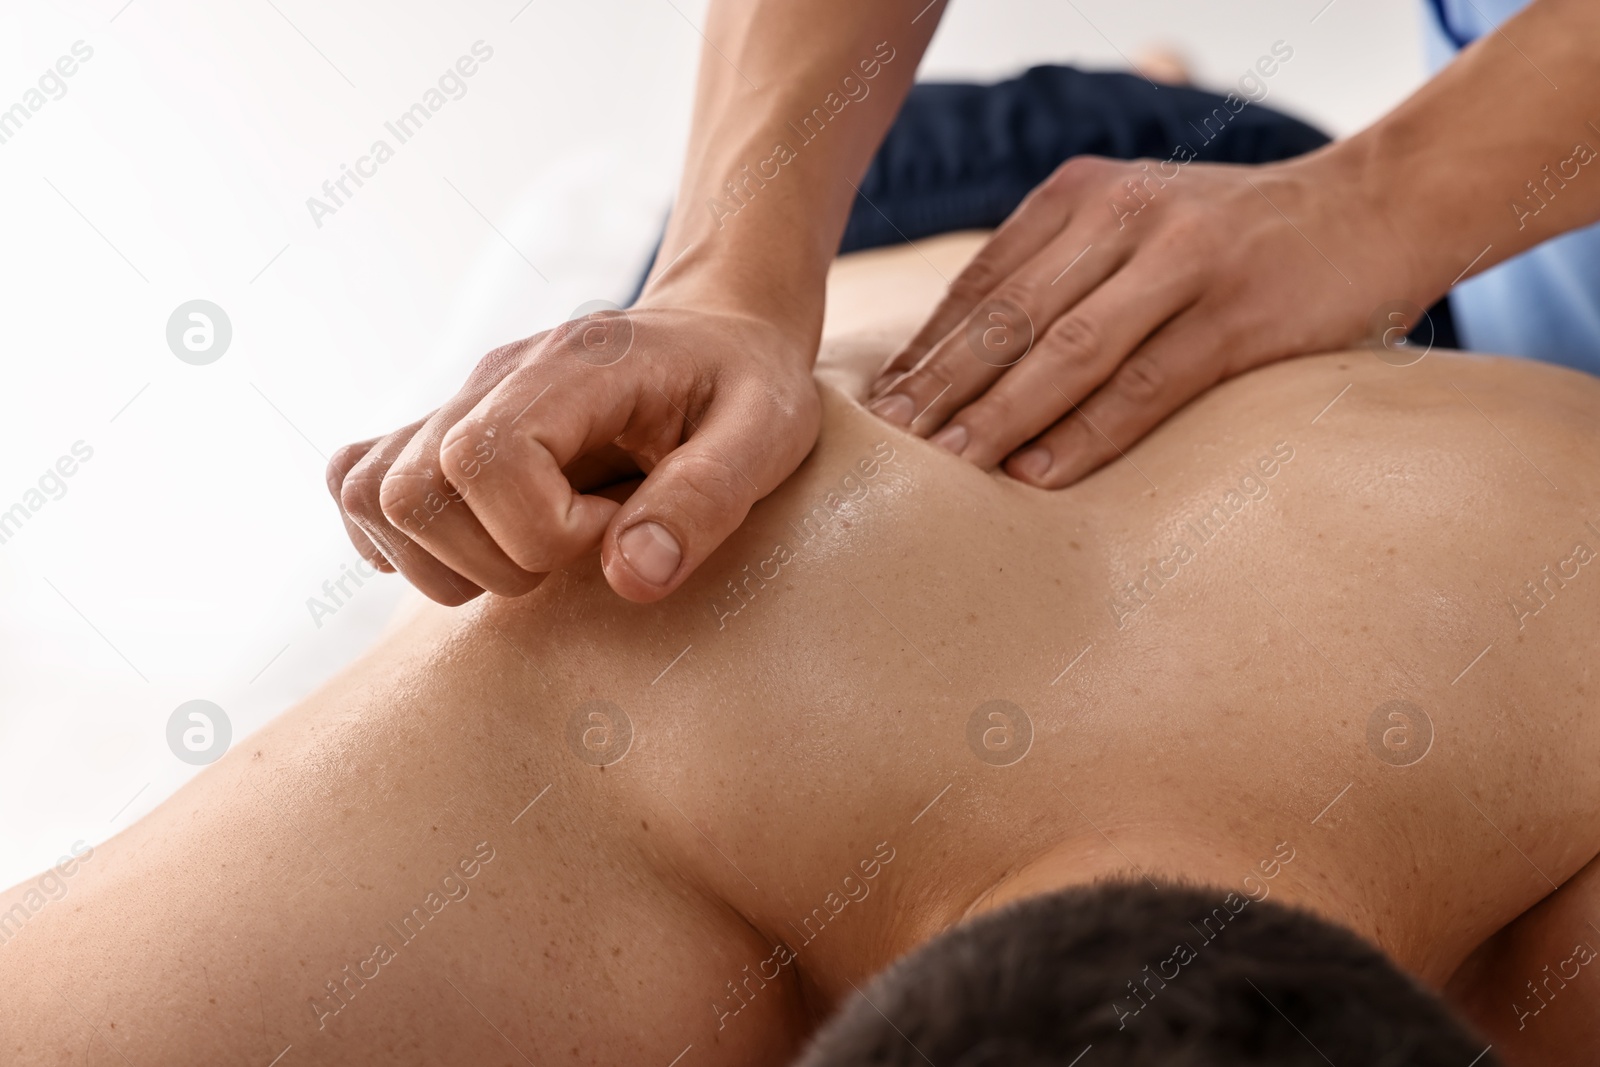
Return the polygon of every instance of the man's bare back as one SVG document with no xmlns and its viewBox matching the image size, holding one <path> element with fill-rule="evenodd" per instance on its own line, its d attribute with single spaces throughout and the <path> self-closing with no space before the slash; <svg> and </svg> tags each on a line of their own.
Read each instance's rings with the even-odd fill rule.
<svg viewBox="0 0 1600 1067">
<path fill-rule="evenodd" d="M 1048 494 L 975 469 L 866 415 L 852 397 L 974 244 L 960 236 L 840 263 L 832 305 L 823 437 L 811 457 L 684 588 L 663 603 L 639 607 L 611 595 L 594 564 L 555 575 L 528 597 L 421 611 L 340 678 L 245 742 L 146 819 L 76 863 L 60 900 L 48 899 L 0 944 L 4 1063 L 100 1063 L 614 1062 L 676 1064 L 783 1062 L 852 987 L 963 917 L 1036 893 L 1111 875 L 1167 875 L 1302 905 L 1361 933 L 1461 1006 L 1511 1063 L 1590 1062 L 1600 988 L 1575 946 L 1598 945 L 1600 731 L 1590 673 L 1600 608 L 1600 382 L 1512 361 L 1434 355 L 1401 369 L 1361 352 L 1292 361 L 1233 380 L 1195 403 L 1119 461 L 1072 489 Z"/>
</svg>

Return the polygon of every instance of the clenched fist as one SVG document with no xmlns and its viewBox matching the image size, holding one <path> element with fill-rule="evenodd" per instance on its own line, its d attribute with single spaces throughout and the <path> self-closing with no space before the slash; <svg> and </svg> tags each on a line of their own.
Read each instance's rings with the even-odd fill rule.
<svg viewBox="0 0 1600 1067">
<path fill-rule="evenodd" d="M 751 506 L 790 474 L 816 441 L 821 407 L 811 372 L 816 334 L 724 309 L 690 309 L 679 306 L 597 312 L 488 354 L 454 398 L 428 416 L 382 437 L 341 448 L 328 465 L 328 482 L 356 548 L 377 567 L 400 572 L 436 602 L 459 605 L 485 591 L 516 597 L 533 589 L 545 574 L 599 548 L 606 579 L 621 596 L 645 603 L 669 594 L 740 524 Z M 592 492 L 643 473 L 646 478 L 623 500 Z"/>
</svg>

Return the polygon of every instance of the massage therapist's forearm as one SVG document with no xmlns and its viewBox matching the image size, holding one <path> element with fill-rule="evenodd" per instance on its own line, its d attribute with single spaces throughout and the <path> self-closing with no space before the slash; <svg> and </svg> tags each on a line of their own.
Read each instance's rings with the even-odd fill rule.
<svg viewBox="0 0 1600 1067">
<path fill-rule="evenodd" d="M 822 406 L 812 371 L 821 330 L 824 282 L 859 180 L 903 100 L 940 14 L 940 0 L 714 0 L 705 21 L 693 121 L 678 201 L 645 291 L 627 315 L 597 312 L 487 354 L 457 396 L 420 421 L 341 450 L 329 464 L 328 481 L 354 545 L 372 565 L 398 570 L 436 601 L 457 605 L 486 591 L 520 597 L 555 571 L 597 550 L 608 583 L 630 601 L 653 602 L 673 592 L 738 527 L 753 504 L 787 479 L 816 443 Z M 596 493 L 598 472 L 646 474 L 624 501 Z M 488 468 L 475 450 L 492 436 L 501 459 Z"/>
<path fill-rule="evenodd" d="M 1600 65 L 1594 58 L 1600 43 L 1600 5 L 1588 0 L 1536 0 L 1521 13 L 1481 39 L 1397 109 L 1369 129 L 1326 151 L 1352 167 L 1368 201 L 1383 205 L 1385 217 L 1414 268 L 1419 286 L 1431 296 L 1443 293 L 1471 262 L 1470 276 L 1554 236 L 1600 219 Z"/>
<path fill-rule="evenodd" d="M 753 313 L 814 335 L 820 328 L 824 276 L 840 240 L 860 180 L 906 94 L 944 5 L 884 0 L 713 0 L 706 21 L 693 124 L 677 200 L 645 297 L 647 303 L 676 302 Z"/>
</svg>

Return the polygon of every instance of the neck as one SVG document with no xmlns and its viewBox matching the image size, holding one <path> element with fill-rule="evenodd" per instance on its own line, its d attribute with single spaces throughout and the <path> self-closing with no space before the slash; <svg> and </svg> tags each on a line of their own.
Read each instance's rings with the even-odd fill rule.
<svg viewBox="0 0 1600 1067">
<path fill-rule="evenodd" d="M 1212 887 L 1223 914 L 1240 912 L 1251 903 L 1269 900 L 1306 911 L 1351 930 L 1383 949 L 1402 966 L 1437 986 L 1449 976 L 1424 957 L 1391 940 L 1357 879 L 1332 876 L 1316 862 L 1309 849 L 1297 849 L 1293 841 L 1252 834 L 1250 841 L 1210 838 L 1183 828 L 1117 827 L 1115 840 L 1093 829 L 1065 841 L 999 880 L 968 908 L 963 919 L 992 911 L 1015 901 L 1068 888 L 1112 881 L 1146 880 L 1156 886 L 1178 883 Z"/>
</svg>

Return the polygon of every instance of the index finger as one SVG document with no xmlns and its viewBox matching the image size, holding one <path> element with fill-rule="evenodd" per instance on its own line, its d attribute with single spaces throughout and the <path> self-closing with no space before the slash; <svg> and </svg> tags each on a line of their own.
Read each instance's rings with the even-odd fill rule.
<svg viewBox="0 0 1600 1067">
<path fill-rule="evenodd" d="M 473 479 L 461 479 L 457 486 L 467 507 L 510 559 L 524 570 L 542 573 L 560 568 L 597 547 L 617 504 L 608 498 L 576 492 L 563 469 L 586 455 L 606 449 L 622 433 L 639 408 L 641 365 L 637 360 L 624 367 L 590 365 L 570 356 L 570 330 L 556 330 L 537 357 L 501 381 L 446 433 L 440 444 L 440 459 L 447 469 L 480 471 Z"/>
<path fill-rule="evenodd" d="M 1071 220 L 1084 182 L 1103 171 L 1107 161 L 1088 156 L 1070 160 L 1025 198 L 953 281 L 932 314 L 908 343 L 887 361 L 869 391 L 869 400 L 881 397 L 900 375 L 917 365 L 932 349 L 962 325 L 977 306 L 1018 269 L 1045 249 Z"/>
</svg>

